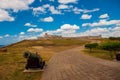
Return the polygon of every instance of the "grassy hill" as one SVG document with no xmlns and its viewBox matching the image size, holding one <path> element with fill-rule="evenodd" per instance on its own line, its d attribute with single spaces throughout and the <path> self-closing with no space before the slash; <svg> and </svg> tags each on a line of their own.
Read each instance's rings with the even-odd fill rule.
<svg viewBox="0 0 120 80">
<path fill-rule="evenodd" d="M 42 73 L 43 72 L 35 73 L 23 73 L 24 68 L 25 66 L 26 60 L 27 59 L 23 58 L 23 52 L 25 51 L 38 52 L 47 63 L 51 57 L 56 53 L 61 51 L 75 47 L 85 44 L 88 41 L 84 41 L 75 39 L 53 39 L 51 40 L 24 40 L 20 42 L 0 48 L 0 80 L 40 80 L 40 76 Z M 6 51 L 1 51 L 4 49 L 6 49 Z"/>
</svg>

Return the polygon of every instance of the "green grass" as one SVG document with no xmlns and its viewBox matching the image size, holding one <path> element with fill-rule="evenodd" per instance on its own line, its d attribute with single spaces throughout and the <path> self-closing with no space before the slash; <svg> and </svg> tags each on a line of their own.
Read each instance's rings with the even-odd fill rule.
<svg viewBox="0 0 120 80">
<path fill-rule="evenodd" d="M 84 53 L 92 56 L 97 57 L 102 59 L 111 60 L 115 59 L 115 56 L 113 53 L 114 57 L 114 58 L 112 58 L 110 57 L 110 53 L 107 51 L 102 50 L 98 49 L 93 49 L 91 53 L 89 50 L 90 49 L 84 49 L 83 51 Z"/>
</svg>

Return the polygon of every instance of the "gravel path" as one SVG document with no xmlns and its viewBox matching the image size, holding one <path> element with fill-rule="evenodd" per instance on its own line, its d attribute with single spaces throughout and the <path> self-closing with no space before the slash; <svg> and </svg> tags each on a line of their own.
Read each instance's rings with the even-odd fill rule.
<svg viewBox="0 0 120 80">
<path fill-rule="evenodd" d="M 120 80 L 120 62 L 114 61 L 109 61 L 96 58 L 83 54 L 80 54 L 80 51 L 81 47 L 77 48 L 76 48 L 68 50 L 58 53 L 54 56 L 52 57 L 47 66 L 42 76 L 42 80 Z"/>
</svg>

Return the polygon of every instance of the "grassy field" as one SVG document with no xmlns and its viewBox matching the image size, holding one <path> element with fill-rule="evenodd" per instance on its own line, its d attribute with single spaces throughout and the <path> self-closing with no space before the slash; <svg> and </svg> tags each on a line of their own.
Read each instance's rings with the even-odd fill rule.
<svg viewBox="0 0 120 80">
<path fill-rule="evenodd" d="M 23 52 L 26 51 L 30 51 L 36 53 L 34 52 L 38 52 L 46 62 L 46 64 L 49 60 L 55 53 L 68 49 L 82 45 L 86 43 L 86 41 L 77 40 L 71 39 L 63 39 L 57 40 L 59 39 L 55 39 L 51 40 L 25 40 L 20 42 L 13 45 L 12 45 L 5 47 L 7 50 L 7 52 L 0 52 L 0 80 L 40 80 L 42 72 L 34 73 L 23 73 L 24 68 L 26 63 L 26 59 L 24 58 L 23 57 Z"/>
<path fill-rule="evenodd" d="M 115 58 L 115 55 L 113 53 L 114 57 L 113 59 L 110 57 L 110 53 L 107 51 L 102 50 L 98 49 L 91 50 L 93 51 L 91 53 L 88 49 L 84 49 L 83 51 L 84 53 L 89 55 L 92 56 L 97 57 L 102 59 L 111 60 L 116 59 Z"/>
<path fill-rule="evenodd" d="M 91 50 L 84 48 L 82 51 L 86 54 L 90 55 L 91 56 L 97 57 L 102 59 L 111 60 L 115 60 L 115 54 L 113 53 L 112 52 L 113 58 L 110 57 L 110 52 L 108 51 L 102 50 L 98 48 L 92 50 L 92 52 L 89 51 Z M 103 38 L 100 42 L 99 44 L 106 42 L 115 41 L 119 41 L 117 40 L 111 40 L 107 38 Z"/>
</svg>

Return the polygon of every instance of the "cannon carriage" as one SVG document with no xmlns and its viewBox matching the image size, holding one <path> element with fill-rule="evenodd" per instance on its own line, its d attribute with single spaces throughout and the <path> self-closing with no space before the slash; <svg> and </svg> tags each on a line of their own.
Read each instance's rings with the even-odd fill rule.
<svg viewBox="0 0 120 80">
<path fill-rule="evenodd" d="M 120 53 L 119 51 L 116 55 L 116 60 L 119 61 L 120 61 Z"/>
<path fill-rule="evenodd" d="M 39 69 L 37 68 L 43 69 L 45 65 L 45 61 L 41 58 L 41 56 L 36 53 L 32 53 L 28 51 L 24 52 L 24 55 L 23 55 L 27 60 L 27 62 L 25 68 L 28 69 Z"/>
</svg>

